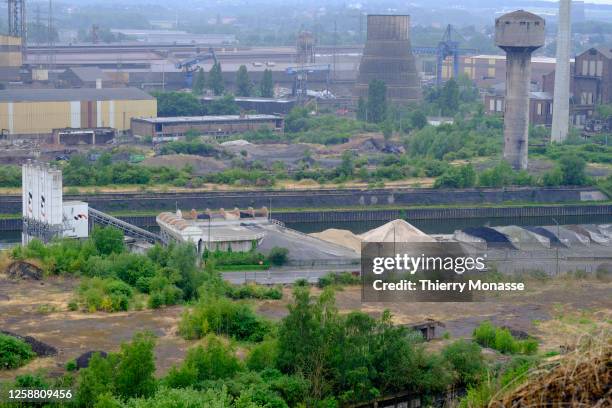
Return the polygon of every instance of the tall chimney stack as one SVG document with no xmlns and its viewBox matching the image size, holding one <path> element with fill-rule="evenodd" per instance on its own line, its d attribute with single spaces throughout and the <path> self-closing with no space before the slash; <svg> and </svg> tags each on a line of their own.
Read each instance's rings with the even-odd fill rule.
<svg viewBox="0 0 612 408">
<path fill-rule="evenodd" d="M 501 15 L 495 22 L 495 44 L 506 52 L 506 89 L 504 115 L 504 158 L 515 170 L 527 169 L 528 163 L 529 96 L 531 72 L 531 53 L 544 44 L 545 34 L 545 21 L 540 16 L 521 10 Z"/>
<path fill-rule="evenodd" d="M 567 137 L 569 129 L 569 103 L 570 81 L 570 51 L 571 29 L 570 21 L 571 7 L 571 0 L 559 0 L 558 26 L 556 50 L 556 59 L 554 85 L 553 112 L 553 119 L 551 133 L 551 141 L 558 142 L 564 141 Z"/>
</svg>

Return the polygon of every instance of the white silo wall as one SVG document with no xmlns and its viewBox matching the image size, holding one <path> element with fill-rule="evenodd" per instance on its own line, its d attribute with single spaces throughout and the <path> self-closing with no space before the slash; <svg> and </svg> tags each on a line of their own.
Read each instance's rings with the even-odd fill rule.
<svg viewBox="0 0 612 408">
<path fill-rule="evenodd" d="M 41 205 L 40 201 L 41 181 L 42 176 L 39 164 L 34 164 L 31 168 L 30 175 L 32 182 L 32 213 L 31 220 L 43 222 L 40 209 Z"/>
</svg>

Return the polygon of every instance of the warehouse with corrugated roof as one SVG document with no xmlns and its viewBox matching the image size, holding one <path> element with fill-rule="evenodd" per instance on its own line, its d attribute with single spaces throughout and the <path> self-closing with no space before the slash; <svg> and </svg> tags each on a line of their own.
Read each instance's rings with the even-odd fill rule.
<svg viewBox="0 0 612 408">
<path fill-rule="evenodd" d="M 27 136 L 48 135 L 52 133 L 53 129 L 68 128 L 88 128 L 107 127 L 122 131 L 129 130 L 132 117 L 155 117 L 157 113 L 157 100 L 147 93 L 137 88 L 111 88 L 93 89 L 83 88 L 81 89 L 13 89 L 0 91 L 0 129 L 11 135 Z"/>
</svg>

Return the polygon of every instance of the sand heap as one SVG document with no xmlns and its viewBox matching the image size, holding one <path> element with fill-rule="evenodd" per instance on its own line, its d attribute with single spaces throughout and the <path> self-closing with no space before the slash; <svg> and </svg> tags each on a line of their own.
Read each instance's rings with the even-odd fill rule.
<svg viewBox="0 0 612 408">
<path fill-rule="evenodd" d="M 360 254 L 362 242 L 435 242 L 436 240 L 404 220 L 399 219 L 390 222 L 379 227 L 359 235 L 357 235 L 348 230 L 338 229 L 328 229 L 318 233 L 309 234 L 315 237 L 326 241 L 341 245 L 354 250 Z"/>
<path fill-rule="evenodd" d="M 360 235 L 359 236 L 363 241 L 368 242 L 437 242 L 434 238 L 428 235 L 404 220 L 397 219 Z"/>
<path fill-rule="evenodd" d="M 335 229 L 331 228 L 333 229 L 328 229 L 321 232 L 315 233 L 310 234 L 311 236 L 333 243 L 352 249 L 358 253 L 360 253 L 361 249 L 361 238 L 348 230 L 339 229 Z"/>
</svg>

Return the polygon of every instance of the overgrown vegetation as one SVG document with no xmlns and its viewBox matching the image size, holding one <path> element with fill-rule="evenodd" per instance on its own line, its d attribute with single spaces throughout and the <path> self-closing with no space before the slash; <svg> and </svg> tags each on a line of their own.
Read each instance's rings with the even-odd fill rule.
<svg viewBox="0 0 612 408">
<path fill-rule="evenodd" d="M 22 366 L 36 356 L 29 344 L 22 340 L 11 336 L 0 333 L 0 370 L 5 369 L 14 369 Z"/>
<path fill-rule="evenodd" d="M 502 328 L 496 327 L 489 321 L 484 321 L 474 330 L 473 337 L 481 346 L 492 348 L 504 354 L 519 354 L 531 355 L 536 353 L 538 349 L 538 342 L 534 339 L 516 340 L 507 328 Z"/>
</svg>

